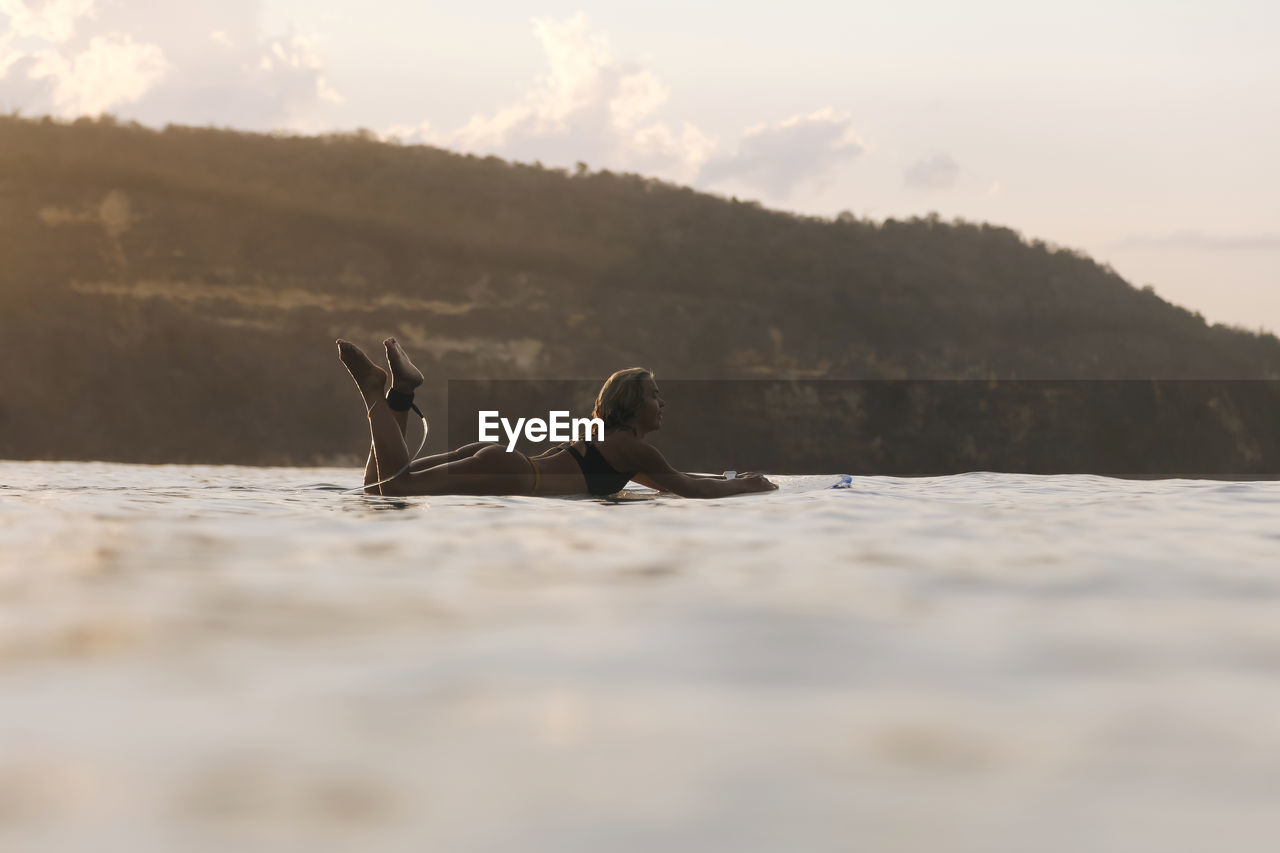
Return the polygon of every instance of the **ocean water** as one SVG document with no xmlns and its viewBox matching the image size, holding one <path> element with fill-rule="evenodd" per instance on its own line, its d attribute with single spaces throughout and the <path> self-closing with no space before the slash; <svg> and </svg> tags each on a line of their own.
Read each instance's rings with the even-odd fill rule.
<svg viewBox="0 0 1280 853">
<path fill-rule="evenodd" d="M 1272 851 L 1280 823 L 1280 483 L 1041 477 L 982 473 L 923 479 L 817 477 L 778 477 L 779 492 L 717 501 L 496 498 L 381 499 L 342 493 L 358 483 L 355 470 L 0 462 L 0 848 L 7 850 L 716 851 Z"/>
</svg>

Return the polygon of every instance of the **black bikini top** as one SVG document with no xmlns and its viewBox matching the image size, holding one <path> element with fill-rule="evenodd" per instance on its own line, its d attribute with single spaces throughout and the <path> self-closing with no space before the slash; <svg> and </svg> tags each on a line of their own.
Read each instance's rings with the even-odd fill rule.
<svg viewBox="0 0 1280 853">
<path fill-rule="evenodd" d="M 571 445 L 565 445 L 565 449 L 573 456 L 582 471 L 589 493 L 593 495 L 608 495 L 621 491 L 637 472 L 619 472 L 610 465 L 592 443 L 586 443 L 585 454 L 580 453 Z"/>
</svg>

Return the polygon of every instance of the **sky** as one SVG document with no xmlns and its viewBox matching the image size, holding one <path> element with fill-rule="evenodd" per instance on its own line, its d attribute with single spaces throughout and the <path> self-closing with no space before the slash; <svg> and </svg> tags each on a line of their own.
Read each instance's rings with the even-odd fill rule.
<svg viewBox="0 0 1280 853">
<path fill-rule="evenodd" d="M 1086 252 L 1130 281 L 1217 322 L 1280 333 L 1280 5 L 1264 0 L 1080 0 L 1051 6 L 1010 0 L 859 2 L 534 2 L 440 3 L 424 0 L 0 0 L 0 111 L 69 118 L 106 112 L 158 128 L 170 123 L 312 133 L 368 129 L 385 138 L 556 166 L 632 171 L 805 214 L 832 216 L 844 210 L 873 220 L 928 215 L 996 223 L 1036 239 Z"/>
</svg>

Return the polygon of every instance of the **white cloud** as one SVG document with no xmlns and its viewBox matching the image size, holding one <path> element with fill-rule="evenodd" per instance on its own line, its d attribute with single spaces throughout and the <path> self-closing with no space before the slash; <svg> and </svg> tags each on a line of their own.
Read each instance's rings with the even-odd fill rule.
<svg viewBox="0 0 1280 853">
<path fill-rule="evenodd" d="M 120 105 L 138 101 L 165 73 L 168 66 L 162 51 L 154 45 L 134 43 L 130 37 L 115 34 L 105 37 L 93 37 L 87 48 L 69 58 L 53 50 L 43 51 L 36 55 L 28 73 L 28 79 L 35 81 L 47 79 L 52 83 L 52 100 L 55 111 L 62 115 L 98 115 Z"/>
<path fill-rule="evenodd" d="M 148 123 L 221 124 L 255 131 L 285 127 L 304 131 L 325 128 L 324 109 L 345 100 L 328 80 L 317 37 L 263 34 L 259 25 L 261 0 L 186 0 L 182 3 L 147 3 L 113 0 L 49 0 L 42 3 L 0 0 L 0 59 L 0 110 L 18 109 L 27 114 L 51 113 L 65 117 L 109 111 Z M 533 31 L 547 63 L 522 97 L 446 129 L 426 121 L 386 127 L 383 136 L 566 166 L 582 160 L 597 168 L 631 171 L 707 186 L 728 181 L 763 190 L 775 200 L 784 200 L 801 184 L 820 184 L 839 167 L 867 150 L 853 131 L 851 118 L 830 108 L 745 130 L 735 153 L 718 156 L 718 141 L 692 121 L 662 115 L 671 92 L 652 70 L 617 59 L 606 35 L 592 30 L 584 13 L 566 19 L 533 21 Z"/>
<path fill-rule="evenodd" d="M 776 199 L 786 199 L 800 184 L 825 182 L 841 163 L 857 158 L 867 149 L 853 129 L 851 117 L 829 108 L 824 108 L 808 114 L 794 116 L 776 124 L 761 124 L 745 131 L 736 153 L 710 160 L 699 176 L 702 181 L 717 183 L 728 180 L 737 180 L 765 191 Z"/>
<path fill-rule="evenodd" d="M 51 112 L 62 116 L 95 115 L 137 101 L 165 75 L 168 67 L 163 51 L 157 45 L 135 41 L 131 36 L 116 31 L 77 38 L 77 32 L 98 18 L 93 0 L 50 0 L 40 3 L 17 0 L 0 0 L 0 11 L 8 16 L 8 27 L 0 36 L 0 106 L 39 112 Z M 16 42 L 26 48 L 21 50 L 11 47 Z"/>
<path fill-rule="evenodd" d="M 563 165 L 582 160 L 596 167 L 636 171 L 688 183 L 711 184 L 734 180 L 766 191 L 774 197 L 783 200 L 802 183 L 822 183 L 841 164 L 860 156 L 867 148 L 854 132 L 850 116 L 826 109 L 747 129 L 735 154 L 715 157 L 719 142 L 689 120 L 674 124 L 658 117 L 670 91 L 651 70 L 618 62 L 606 37 L 590 30 L 586 16 L 581 12 L 563 21 L 537 20 L 533 30 L 544 51 L 548 67 L 519 101 L 476 116 L 460 127 L 442 130 L 428 122 L 390 126 L 383 131 L 383 138 L 425 142 L 457 150 L 496 154 L 519 160 L 540 160 Z"/>
<path fill-rule="evenodd" d="M 716 141 L 690 123 L 684 122 L 678 132 L 654 117 L 670 94 L 651 71 L 618 62 L 606 37 L 590 31 L 587 17 L 581 12 L 563 21 L 535 20 L 534 33 L 543 48 L 548 68 L 521 100 L 484 115 L 475 115 L 464 125 L 452 130 L 439 130 L 427 123 L 389 127 L 383 135 L 410 141 L 421 141 L 455 149 L 497 154 L 522 160 L 538 160 L 566 164 L 580 159 L 598 167 L 639 171 L 683 181 L 691 181 L 716 147 Z"/>
<path fill-rule="evenodd" d="M 10 18 L 9 35 L 18 38 L 32 38 L 56 44 L 64 43 L 72 38 L 78 22 L 83 18 L 93 16 L 94 0 L 46 0 L 42 3 L 29 0 L 0 0 L 0 12 Z"/>
<path fill-rule="evenodd" d="M 19 0 L 0 0 L 0 11 L 9 13 L 8 29 L 0 32 L 0 109 L 18 109 L 28 114 L 50 113 L 65 117 L 111 110 L 148 123 L 224 124 L 247 129 L 304 128 L 325 103 L 342 103 L 344 99 L 326 77 L 315 38 L 298 34 L 271 36 L 259 31 L 260 0 L 185 0 L 181 3 L 98 2 L 91 0 L 50 0 L 40 5 Z"/>
<path fill-rule="evenodd" d="M 541 43 L 550 67 L 550 72 L 531 96 L 529 107 L 533 115 L 559 129 L 568 126 L 564 123 L 576 112 L 589 109 L 599 100 L 603 86 L 614 72 L 614 63 L 609 45 L 604 35 L 587 32 L 588 22 L 584 13 L 580 12 L 566 21 L 537 20 L 534 24 L 535 35 Z"/>
<path fill-rule="evenodd" d="M 614 126 L 621 129 L 635 128 L 643 119 L 657 110 L 669 98 L 669 90 L 647 69 L 624 76 L 619 79 L 615 96 L 609 102 L 610 115 Z"/>
<path fill-rule="evenodd" d="M 314 47 L 312 40 L 306 37 L 294 35 L 287 40 L 276 40 L 271 42 L 269 50 L 263 57 L 262 70 L 269 72 L 277 68 L 300 72 L 306 77 L 314 77 L 315 85 L 315 95 L 318 99 L 339 104 L 345 102 L 345 98 L 330 86 L 323 74 L 323 65 Z"/>
<path fill-rule="evenodd" d="M 677 135 L 664 123 L 659 122 L 637 131 L 633 139 L 637 152 L 641 157 L 659 161 L 682 162 L 690 167 L 706 162 L 713 153 L 717 145 L 714 139 L 706 135 L 691 123 L 685 122 L 682 126 L 681 132 Z"/>
<path fill-rule="evenodd" d="M 960 166 L 947 154 L 939 154 L 929 159 L 918 161 L 909 167 L 904 174 L 904 185 L 909 188 L 924 190 L 944 190 L 954 187 L 960 173 Z M 1000 190 L 997 182 L 988 189 L 989 194 L 996 194 Z"/>
</svg>

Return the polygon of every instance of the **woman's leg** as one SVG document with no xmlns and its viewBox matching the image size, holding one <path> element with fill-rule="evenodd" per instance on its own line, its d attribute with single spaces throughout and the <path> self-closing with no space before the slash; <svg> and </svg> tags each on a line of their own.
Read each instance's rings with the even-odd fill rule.
<svg viewBox="0 0 1280 853">
<path fill-rule="evenodd" d="M 339 358 L 352 376 L 365 402 L 369 420 L 373 449 L 374 468 L 378 480 L 391 476 L 408 465 L 408 452 L 401 429 L 383 396 L 387 380 L 387 373 L 372 363 L 360 349 L 349 342 L 339 339 L 337 343 L 339 351 Z"/>
<path fill-rule="evenodd" d="M 406 472 L 379 487 L 383 495 L 470 494 L 475 495 L 518 495 L 531 493 L 536 481 L 534 469 L 523 454 L 507 451 L 499 444 L 475 443 L 445 456 L 471 451 L 466 457 L 415 472 Z M 340 359 L 355 381 L 367 407 L 373 450 L 374 465 L 379 480 L 393 475 L 408 466 L 409 456 L 401 429 L 383 396 L 388 374 L 372 363 L 364 353 L 352 343 L 341 339 L 337 341 Z"/>
<path fill-rule="evenodd" d="M 374 448 L 371 444 L 365 470 L 364 485 L 368 486 L 379 481 L 378 470 L 375 457 Z M 392 415 L 396 422 L 400 431 L 402 438 L 407 434 L 407 412 L 392 411 Z"/>
<path fill-rule="evenodd" d="M 471 456 L 422 470 L 412 471 L 381 486 L 383 495 L 528 495 L 533 493 L 537 477 L 533 466 L 523 453 L 509 452 L 500 444 L 482 444 Z"/>
<path fill-rule="evenodd" d="M 447 463 L 454 462 L 469 458 L 485 447 L 490 446 L 501 446 L 491 442 L 474 442 L 452 451 L 416 458 L 411 465 L 411 471 L 418 472 Z"/>
<path fill-rule="evenodd" d="M 383 341 L 389 367 L 391 372 L 392 386 L 395 390 L 410 394 L 424 382 L 423 374 L 411 361 L 393 336 Z M 369 486 L 381 479 L 377 474 L 378 469 L 376 464 L 374 450 L 371 445 L 365 470 L 364 485 Z M 407 433 L 408 411 L 393 411 L 392 413 L 403 437 Z"/>
</svg>

